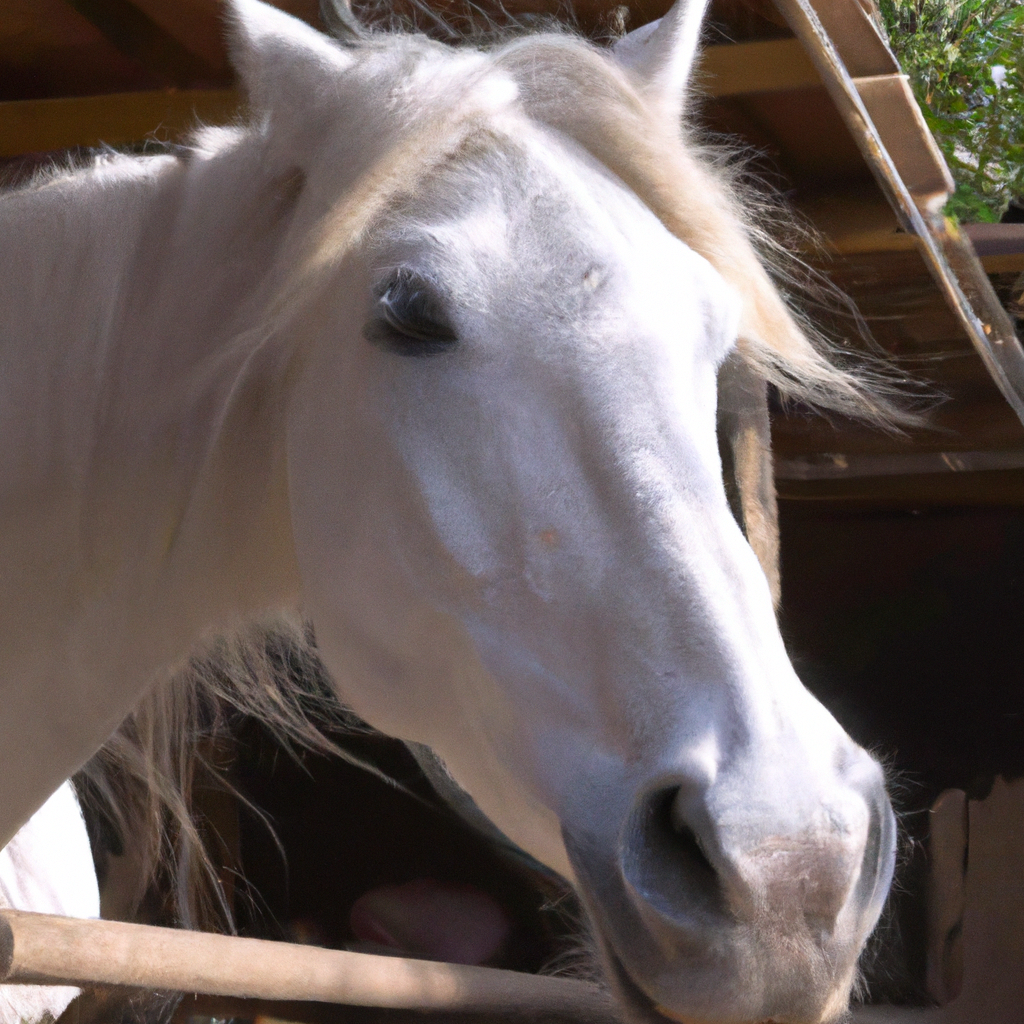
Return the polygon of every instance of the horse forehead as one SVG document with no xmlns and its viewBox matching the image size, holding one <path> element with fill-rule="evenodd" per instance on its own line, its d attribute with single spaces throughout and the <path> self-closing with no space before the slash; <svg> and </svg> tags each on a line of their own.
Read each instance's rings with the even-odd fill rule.
<svg viewBox="0 0 1024 1024">
<path fill-rule="evenodd" d="M 418 238 L 444 254 L 445 262 L 460 262 L 469 278 L 487 276 L 500 261 L 516 262 L 521 280 L 539 277 L 548 282 L 593 292 L 613 274 L 651 298 L 680 297 L 690 289 L 731 324 L 739 299 L 717 270 L 706 259 L 668 231 L 648 206 L 624 183 L 575 143 L 523 119 L 493 136 L 490 158 L 454 168 L 424 217 L 401 229 L 406 241 Z"/>
<path fill-rule="evenodd" d="M 417 34 L 384 35 L 361 50 L 364 77 L 373 89 L 382 89 L 384 102 L 406 115 L 412 113 L 428 116 L 451 111 L 454 106 L 466 104 L 476 113 L 506 109 L 518 96 L 519 89 L 511 74 L 497 64 L 489 54 L 470 48 L 454 50 L 446 45 Z"/>
</svg>

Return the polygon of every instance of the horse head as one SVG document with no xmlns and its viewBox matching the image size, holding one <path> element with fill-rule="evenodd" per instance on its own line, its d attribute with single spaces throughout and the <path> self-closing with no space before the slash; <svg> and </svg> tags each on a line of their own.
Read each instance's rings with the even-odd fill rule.
<svg viewBox="0 0 1024 1024">
<path fill-rule="evenodd" d="M 680 0 L 665 20 L 605 53 L 569 36 L 536 35 L 484 49 L 449 49 L 422 37 L 350 32 L 338 43 L 253 0 L 234 0 L 234 50 L 273 166 L 294 186 L 287 280 L 270 304 L 287 355 L 287 488 L 305 608 L 343 699 L 379 730 L 435 750 L 457 783 L 513 842 L 575 883 L 590 917 L 608 974 L 633 1020 L 818 1024 L 845 1012 L 859 953 L 880 912 L 893 868 L 894 824 L 879 766 L 799 683 L 780 636 L 767 575 L 729 508 L 715 429 L 722 367 L 751 366 L 842 404 L 859 386 L 810 348 L 771 285 L 724 180 L 680 135 L 679 122 L 699 35 L 702 3 Z"/>
</svg>

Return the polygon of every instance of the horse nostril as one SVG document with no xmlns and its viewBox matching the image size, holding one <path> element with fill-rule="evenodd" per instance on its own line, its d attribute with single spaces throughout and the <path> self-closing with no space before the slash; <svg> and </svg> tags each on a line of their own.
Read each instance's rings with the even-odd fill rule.
<svg viewBox="0 0 1024 1024">
<path fill-rule="evenodd" d="M 708 878 L 716 878 L 717 874 L 696 834 L 686 820 L 676 813 L 678 799 L 672 798 L 668 806 L 669 824 L 676 836 L 676 844 L 679 854 L 690 862 L 697 871 L 703 870 Z"/>
<path fill-rule="evenodd" d="M 677 810 L 680 789 L 673 788 L 658 791 L 645 798 L 631 818 L 623 843 L 623 872 L 626 880 L 638 896 L 664 916 L 674 920 L 684 919 L 689 923 L 711 918 L 720 919 L 727 911 L 718 873 L 704 850 L 697 831 Z"/>
</svg>

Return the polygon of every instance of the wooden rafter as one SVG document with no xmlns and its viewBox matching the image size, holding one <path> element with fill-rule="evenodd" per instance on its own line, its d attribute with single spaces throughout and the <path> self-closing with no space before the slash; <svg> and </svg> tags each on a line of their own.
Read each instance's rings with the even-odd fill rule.
<svg viewBox="0 0 1024 1024">
<path fill-rule="evenodd" d="M 225 70 L 224 66 L 215 67 L 183 45 L 177 38 L 166 31 L 130 0 L 64 0 L 67 4 L 98 28 L 114 45 L 124 55 L 138 60 L 165 79 L 169 85 L 189 86 L 222 78 Z"/>
<path fill-rule="evenodd" d="M 176 142 L 198 123 L 224 124 L 235 116 L 240 107 L 240 94 L 231 89 L 141 92 L 102 96 L 0 102 L 0 157 L 10 157 L 31 152 L 44 152 L 77 147 L 93 147 L 102 144 L 120 146 L 143 142 L 149 138 Z"/>
</svg>

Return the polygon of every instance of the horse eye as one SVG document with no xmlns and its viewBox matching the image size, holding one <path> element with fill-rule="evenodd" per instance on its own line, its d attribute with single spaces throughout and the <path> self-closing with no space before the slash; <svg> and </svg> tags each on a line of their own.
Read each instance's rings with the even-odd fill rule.
<svg viewBox="0 0 1024 1024">
<path fill-rule="evenodd" d="M 427 281 L 407 271 L 400 271 L 387 280 L 379 290 L 376 314 L 363 328 L 363 336 L 373 345 L 395 354 L 410 357 L 424 357 L 438 354 L 451 350 L 458 342 L 457 334 L 448 322 L 441 300 Z"/>
</svg>

